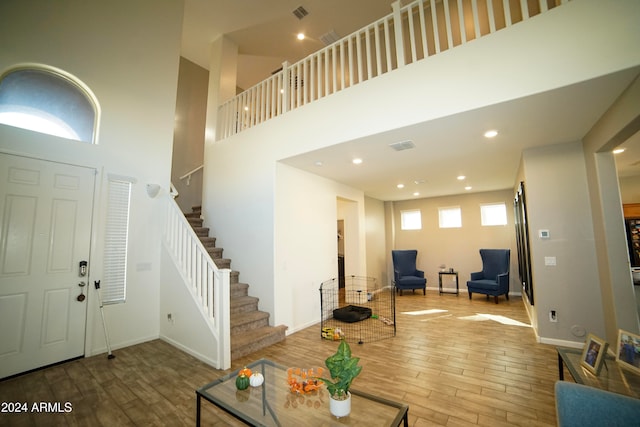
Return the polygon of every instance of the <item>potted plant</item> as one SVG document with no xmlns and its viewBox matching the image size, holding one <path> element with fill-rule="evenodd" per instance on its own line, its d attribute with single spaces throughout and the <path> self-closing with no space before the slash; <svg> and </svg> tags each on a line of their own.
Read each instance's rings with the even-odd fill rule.
<svg viewBox="0 0 640 427">
<path fill-rule="evenodd" d="M 323 378 L 318 378 L 325 383 L 330 396 L 330 410 L 333 415 L 340 417 L 348 415 L 350 412 L 351 395 L 349 389 L 354 378 L 360 374 L 362 366 L 357 365 L 360 359 L 356 357 L 351 357 L 351 350 L 346 341 L 342 340 L 339 345 L 336 353 L 326 359 L 325 364 L 331 374 L 331 379 Z"/>
</svg>

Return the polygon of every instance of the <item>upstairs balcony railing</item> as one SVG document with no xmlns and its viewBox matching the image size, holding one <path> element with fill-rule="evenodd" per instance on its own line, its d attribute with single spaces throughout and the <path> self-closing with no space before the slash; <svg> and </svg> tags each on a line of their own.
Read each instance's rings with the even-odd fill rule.
<svg viewBox="0 0 640 427">
<path fill-rule="evenodd" d="M 407 65 L 511 26 L 552 9 L 571 0 L 417 0 L 401 8 L 399 1 L 392 3 L 392 13 L 294 64 L 284 63 L 282 70 L 230 100 L 219 107 L 217 122 L 217 140 L 223 139 L 314 101 Z"/>
</svg>

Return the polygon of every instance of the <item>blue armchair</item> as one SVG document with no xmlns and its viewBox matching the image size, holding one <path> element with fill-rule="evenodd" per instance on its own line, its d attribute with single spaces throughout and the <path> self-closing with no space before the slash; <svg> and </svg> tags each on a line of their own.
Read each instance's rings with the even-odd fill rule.
<svg viewBox="0 0 640 427">
<path fill-rule="evenodd" d="M 510 249 L 480 249 L 480 253 L 484 269 L 480 272 L 475 272 L 471 273 L 471 280 L 467 281 L 467 286 L 469 295 L 469 299 L 472 299 L 472 293 L 477 293 L 484 294 L 488 296 L 494 296 L 496 305 L 498 302 L 498 296 L 505 294 L 508 301 L 509 285 L 510 257 Z"/>
<path fill-rule="evenodd" d="M 394 268 L 394 280 L 396 291 L 402 295 L 402 291 L 406 289 L 411 289 L 415 294 L 415 289 L 422 289 L 425 296 L 426 294 L 426 284 L 427 280 L 424 276 L 424 272 L 416 269 L 417 250 L 392 250 L 392 257 Z"/>
<path fill-rule="evenodd" d="M 619 426 L 624 427 L 638 424 L 640 413 L 640 399 L 570 382 L 558 381 L 555 385 L 555 400 L 557 416 L 557 426 L 562 427 L 582 427 Z"/>
</svg>

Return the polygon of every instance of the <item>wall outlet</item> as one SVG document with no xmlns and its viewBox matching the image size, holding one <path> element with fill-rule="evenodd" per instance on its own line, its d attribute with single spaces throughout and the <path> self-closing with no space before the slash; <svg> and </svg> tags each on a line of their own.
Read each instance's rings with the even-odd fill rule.
<svg viewBox="0 0 640 427">
<path fill-rule="evenodd" d="M 556 310 L 551 310 L 549 313 L 549 321 L 554 323 L 557 322 L 557 314 Z"/>
</svg>

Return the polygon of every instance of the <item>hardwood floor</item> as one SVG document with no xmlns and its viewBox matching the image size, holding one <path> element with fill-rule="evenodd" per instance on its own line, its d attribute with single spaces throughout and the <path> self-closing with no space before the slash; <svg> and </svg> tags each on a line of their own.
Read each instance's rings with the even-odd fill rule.
<svg viewBox="0 0 640 427">
<path fill-rule="evenodd" d="M 528 319 L 521 299 L 515 297 L 497 304 L 478 294 L 470 302 L 467 294 L 439 296 L 437 292 L 428 291 L 427 295 L 406 293 L 396 299 L 397 315 L 397 336 L 382 341 L 351 345 L 354 355 L 361 357 L 362 373 L 354 382 L 354 388 L 409 404 L 409 422 L 411 426 L 556 426 L 553 386 L 558 377 L 556 347 L 536 343 L 533 331 L 528 325 Z M 0 402 L 27 402 L 30 411 L 34 402 L 61 403 L 62 411 L 66 402 L 71 403 L 71 411 L 66 413 L 36 413 L 16 414 L 0 413 L 0 426 L 175 426 L 195 424 L 195 389 L 226 373 L 211 368 L 159 339 L 151 342 L 113 351 L 117 358 L 109 360 L 103 355 L 74 361 L 0 382 Z M 335 350 L 337 343 L 321 339 L 319 324 L 290 335 L 282 342 L 234 362 L 232 369 L 236 369 L 263 356 L 286 366 L 319 366 Z M 203 425 L 224 426 L 241 424 L 207 403 L 203 403 Z M 433 310 L 421 315 L 407 312 Z M 499 321 L 516 321 L 511 324 Z"/>
</svg>

